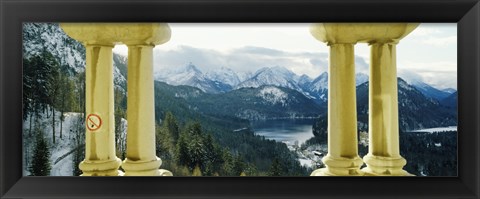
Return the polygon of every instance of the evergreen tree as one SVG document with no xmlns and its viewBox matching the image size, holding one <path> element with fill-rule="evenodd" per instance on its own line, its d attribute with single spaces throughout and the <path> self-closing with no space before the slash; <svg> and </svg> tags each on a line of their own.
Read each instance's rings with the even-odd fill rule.
<svg viewBox="0 0 480 199">
<path fill-rule="evenodd" d="M 159 157 L 164 160 L 171 160 L 174 156 L 176 146 L 171 137 L 168 130 L 163 126 L 158 126 L 157 124 L 156 131 L 156 152 Z"/>
<path fill-rule="evenodd" d="M 46 176 L 50 175 L 51 166 L 50 165 L 50 152 L 48 148 L 47 143 L 43 136 L 43 132 L 39 129 L 37 127 L 36 132 L 36 142 L 35 146 L 32 160 L 29 169 L 30 174 L 31 172 L 31 176 Z"/>
<path fill-rule="evenodd" d="M 275 158 L 272 163 L 271 167 L 270 167 L 268 175 L 271 176 L 282 176 L 282 170 L 283 170 L 281 166 L 280 161 L 276 158 Z"/>
<path fill-rule="evenodd" d="M 164 120 L 163 127 L 167 129 L 169 133 L 172 137 L 174 141 L 177 141 L 179 136 L 179 129 L 178 124 L 172 112 L 167 112 Z"/>
<path fill-rule="evenodd" d="M 184 132 L 183 131 L 180 135 L 179 139 L 176 146 L 176 161 L 178 165 L 182 165 L 185 166 L 189 164 L 189 157 L 187 144 L 187 137 L 188 135 Z"/>
<path fill-rule="evenodd" d="M 29 60 L 27 59 L 23 59 L 23 94 L 22 98 L 23 106 L 23 120 L 27 120 L 28 115 L 32 108 L 31 103 L 32 96 L 31 96 L 33 80 L 32 79 L 31 65 Z"/>
<path fill-rule="evenodd" d="M 55 132 L 56 134 L 55 127 L 55 108 L 58 107 L 58 100 L 61 87 L 61 77 L 59 65 L 57 61 L 55 59 L 50 53 L 46 52 L 44 52 L 43 56 L 45 67 L 46 65 L 48 72 L 49 70 L 49 75 L 47 79 L 47 92 L 48 96 L 47 103 L 50 104 L 51 109 L 52 113 L 52 137 L 53 143 L 54 145 L 56 141 L 55 138 Z"/>
<path fill-rule="evenodd" d="M 234 160 L 233 167 L 233 175 L 235 176 L 239 176 L 243 173 L 245 168 L 245 164 L 242 157 L 239 155 L 237 155 Z"/>
<path fill-rule="evenodd" d="M 34 93 L 34 71 L 32 64 L 30 60 L 24 58 L 23 61 L 23 94 L 22 98 L 23 112 L 23 120 L 25 120 L 30 116 L 29 136 L 30 135 L 32 135 L 32 121 L 34 110 L 34 105 L 35 99 L 33 95 Z"/>
<path fill-rule="evenodd" d="M 117 148 L 117 153 L 116 155 L 122 159 L 126 158 L 125 157 L 126 149 L 126 142 L 125 144 L 126 139 L 125 135 L 121 133 L 126 129 L 123 129 L 122 122 L 122 118 L 126 118 L 126 110 L 125 112 L 126 107 L 124 106 L 126 103 L 126 97 L 124 93 L 119 89 L 115 87 L 114 94 L 114 107 L 115 131 L 115 141 Z"/>
<path fill-rule="evenodd" d="M 77 74 L 76 74 L 74 78 L 75 82 L 74 81 L 75 87 L 75 96 L 77 96 L 76 102 L 77 107 L 75 107 L 74 111 L 77 112 L 83 113 L 83 114 L 85 118 L 85 94 L 86 90 L 85 79 L 85 72 L 81 72 Z"/>
<path fill-rule="evenodd" d="M 206 157 L 206 152 L 204 147 L 204 143 L 202 137 L 201 125 L 197 122 L 196 122 L 192 125 L 187 127 L 187 133 L 189 134 L 190 138 L 188 141 L 188 146 L 187 144 L 188 152 L 188 166 L 192 169 L 197 165 L 203 165 L 204 158 Z"/>
<path fill-rule="evenodd" d="M 63 129 L 64 113 L 68 111 L 72 111 L 74 109 L 72 109 L 74 102 L 74 98 L 73 93 L 74 87 L 73 83 L 68 77 L 68 76 L 61 74 L 60 77 L 60 85 L 61 83 L 60 90 L 60 101 L 58 105 L 58 108 L 60 112 L 60 117 L 59 115 L 60 123 L 60 138 L 64 137 L 63 136 Z"/>
<path fill-rule="evenodd" d="M 221 166 L 224 164 L 224 160 L 222 158 L 222 153 L 221 148 L 214 140 L 211 134 L 207 134 L 204 140 L 205 146 L 206 159 L 203 166 L 204 170 L 204 174 L 207 176 L 211 176 L 215 174 L 217 171 L 217 173 L 221 170 Z"/>
<path fill-rule="evenodd" d="M 85 154 L 85 131 L 84 118 L 82 117 L 78 117 L 74 122 L 74 127 L 73 132 L 74 136 L 74 140 L 75 148 L 78 149 L 74 151 L 73 156 L 72 166 L 73 168 L 73 174 L 74 176 L 78 176 L 82 174 L 82 172 L 79 167 L 80 162 L 84 160 Z"/>
</svg>

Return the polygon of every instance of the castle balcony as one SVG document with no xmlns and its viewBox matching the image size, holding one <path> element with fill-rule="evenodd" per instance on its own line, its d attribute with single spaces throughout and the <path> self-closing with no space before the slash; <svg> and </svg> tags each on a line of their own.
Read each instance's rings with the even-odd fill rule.
<svg viewBox="0 0 480 199">
<path fill-rule="evenodd" d="M 311 176 L 406 176 L 411 175 L 403 169 L 407 161 L 400 155 L 399 142 L 397 76 L 396 59 L 396 44 L 415 29 L 419 24 L 405 23 L 320 23 L 311 25 L 310 33 L 318 40 L 325 43 L 330 47 L 328 72 L 328 153 L 322 160 L 327 167 L 312 172 Z M 171 172 L 160 168 L 162 161 L 155 154 L 154 86 L 153 71 L 153 46 L 168 42 L 171 32 L 168 24 L 160 23 L 65 23 L 60 26 L 71 37 L 83 43 L 86 48 L 86 137 L 85 158 L 79 166 L 85 176 L 172 176 Z M 126 159 L 122 161 L 115 155 L 113 66 L 112 49 L 116 44 L 126 44 L 128 48 L 127 115 L 128 126 L 127 133 L 127 148 Z M 368 43 L 371 50 L 369 84 L 369 152 L 363 159 L 359 157 L 358 152 L 354 49 L 355 43 Z M 124 169 L 125 173 L 119 170 L 120 166 Z M 365 162 L 366 168 L 360 168 Z"/>
</svg>

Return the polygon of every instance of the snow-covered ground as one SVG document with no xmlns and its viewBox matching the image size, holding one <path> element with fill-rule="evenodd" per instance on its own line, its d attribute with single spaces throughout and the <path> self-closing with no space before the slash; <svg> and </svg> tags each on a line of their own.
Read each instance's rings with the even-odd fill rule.
<svg viewBox="0 0 480 199">
<path fill-rule="evenodd" d="M 53 145 L 52 132 L 52 114 L 50 111 L 49 114 L 45 113 L 41 113 L 37 123 L 41 129 L 44 129 L 43 133 L 46 141 L 47 141 L 50 151 L 51 172 L 50 173 L 51 176 L 73 176 L 73 155 L 72 151 L 75 150 L 77 135 L 83 136 L 85 132 L 78 132 L 83 128 L 77 128 L 81 125 L 83 125 L 82 118 L 82 114 L 69 112 L 64 114 L 65 118 L 62 125 L 62 138 L 60 138 L 60 122 L 59 118 L 60 112 L 56 112 L 55 117 L 56 117 L 55 128 L 55 137 L 56 141 Z M 35 143 L 34 128 L 35 124 L 32 124 L 32 136 L 29 132 L 30 124 L 30 116 L 24 122 L 23 126 L 24 150 L 24 159 L 23 163 L 24 167 L 24 175 L 27 176 L 31 174 L 28 171 L 28 167 L 32 159 Z M 35 121 L 34 117 L 31 122 Z"/>
<path fill-rule="evenodd" d="M 315 164 L 315 162 L 313 160 L 309 159 L 299 158 L 298 160 L 302 166 L 304 166 L 310 168 L 314 168 Z"/>
<path fill-rule="evenodd" d="M 412 132 L 426 132 L 430 133 L 437 132 L 456 131 L 457 131 L 457 126 L 450 126 L 446 127 L 438 127 L 434 128 L 422 129 L 411 131 Z"/>
<path fill-rule="evenodd" d="M 74 150 L 84 150 L 83 146 L 84 146 L 85 131 L 82 113 L 68 112 L 64 113 L 64 120 L 62 126 L 62 138 L 60 138 L 60 120 L 59 118 L 60 112 L 55 112 L 56 121 L 55 122 L 55 144 L 53 144 L 52 133 L 52 114 L 50 110 L 49 113 L 41 113 L 36 123 L 43 131 L 45 140 L 47 141 L 50 152 L 50 159 L 51 167 L 50 176 L 73 176 L 73 168 L 78 166 L 73 164 Z M 35 116 L 32 120 L 32 135 L 30 135 L 30 116 L 23 122 L 23 140 L 24 146 L 23 166 L 24 176 L 30 175 L 28 168 L 31 160 L 32 160 L 35 143 L 34 129 L 35 125 Z M 125 144 L 127 124 L 126 120 L 122 118 L 121 129 L 122 127 L 121 139 L 124 141 L 120 144 L 125 148 Z"/>
</svg>

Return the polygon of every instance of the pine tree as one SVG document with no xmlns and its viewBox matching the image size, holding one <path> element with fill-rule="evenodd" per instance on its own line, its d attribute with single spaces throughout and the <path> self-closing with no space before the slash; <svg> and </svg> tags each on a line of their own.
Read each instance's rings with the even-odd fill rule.
<svg viewBox="0 0 480 199">
<path fill-rule="evenodd" d="M 31 172 L 31 176 L 46 176 L 50 175 L 51 166 L 50 165 L 50 152 L 48 148 L 47 143 L 43 136 L 43 132 L 37 128 L 36 131 L 36 142 L 35 146 L 32 160 L 29 169 L 30 174 Z"/>
<path fill-rule="evenodd" d="M 282 169 L 279 161 L 278 158 L 275 158 L 272 162 L 272 164 L 269 170 L 269 171 L 268 175 L 271 176 L 282 176 Z"/>
<path fill-rule="evenodd" d="M 233 171 L 235 176 L 239 176 L 243 173 L 245 168 L 245 164 L 242 157 L 239 155 L 237 155 L 234 159 L 233 167 Z"/>
<path fill-rule="evenodd" d="M 59 108 L 60 114 L 59 118 L 60 120 L 60 138 L 62 138 L 63 134 L 63 129 L 64 113 L 67 111 L 72 111 L 73 103 L 74 105 L 73 99 L 74 101 L 73 92 L 74 86 L 72 81 L 65 75 L 60 74 L 60 85 L 61 83 L 60 92 L 60 100 L 58 110 Z"/>
<path fill-rule="evenodd" d="M 32 121 L 34 109 L 34 99 L 33 94 L 34 82 L 33 84 L 34 79 L 33 78 L 34 74 L 33 69 L 34 71 L 32 64 L 30 60 L 24 58 L 23 61 L 23 94 L 22 98 L 23 104 L 22 102 L 23 108 L 23 120 L 26 120 L 30 114 L 30 120 L 29 135 L 32 135 Z"/>
<path fill-rule="evenodd" d="M 176 161 L 178 165 L 181 165 L 185 166 L 189 164 L 189 157 L 187 145 L 187 134 L 186 132 L 182 132 L 180 135 L 179 139 L 176 146 Z"/>
<path fill-rule="evenodd" d="M 55 108 L 58 107 L 58 100 L 60 92 L 61 84 L 61 77 L 59 65 L 51 53 L 45 52 L 43 54 L 44 63 L 46 68 L 49 73 L 46 84 L 47 84 L 47 94 L 48 94 L 47 98 L 47 103 L 50 105 L 52 113 L 52 137 L 53 143 L 54 145 L 56 141 L 55 138 Z"/>
<path fill-rule="evenodd" d="M 125 158 L 126 149 L 125 142 L 126 139 L 122 133 L 124 130 L 122 124 L 122 118 L 126 118 L 126 113 L 124 104 L 125 100 L 125 95 L 120 89 L 116 88 L 115 87 L 114 94 L 114 104 L 115 110 L 114 108 L 115 129 L 115 137 L 117 149 L 117 156 L 123 158 L 121 159 Z"/>
<path fill-rule="evenodd" d="M 167 112 L 164 120 L 163 127 L 167 129 L 169 133 L 172 137 L 175 143 L 178 139 L 179 135 L 179 129 L 178 124 L 175 118 L 172 113 L 173 112 Z"/>
<path fill-rule="evenodd" d="M 74 126 L 75 129 L 73 131 L 74 137 L 75 143 L 74 141 L 75 147 L 76 148 L 77 148 L 73 154 L 73 162 L 72 160 L 73 174 L 74 176 L 78 176 L 83 173 L 82 172 L 79 167 L 80 162 L 84 159 L 85 155 L 85 149 L 84 151 L 85 141 L 85 135 L 84 137 L 85 130 L 84 119 L 83 117 L 79 117 L 73 122 L 75 122 L 73 126 Z"/>
</svg>

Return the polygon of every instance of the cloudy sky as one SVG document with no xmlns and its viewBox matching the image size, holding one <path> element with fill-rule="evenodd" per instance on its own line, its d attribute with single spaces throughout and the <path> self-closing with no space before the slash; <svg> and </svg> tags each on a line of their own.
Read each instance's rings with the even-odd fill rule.
<svg viewBox="0 0 480 199">
<path fill-rule="evenodd" d="M 290 24 L 267 24 L 263 23 L 249 24 L 224 24 L 214 23 L 207 24 L 169 23 L 172 33 L 171 40 L 165 44 L 155 47 L 154 58 L 155 71 L 159 72 L 168 68 L 182 67 L 191 62 L 201 70 L 205 72 L 223 67 L 228 67 L 240 72 L 253 72 L 263 67 L 282 66 L 287 68 L 300 75 L 305 74 L 313 78 L 328 70 L 328 46 L 314 39 L 309 32 L 309 24 L 294 23 Z M 422 24 L 405 38 L 401 40 L 397 47 L 397 59 L 398 75 L 408 80 L 414 79 L 423 81 L 441 89 L 446 88 L 456 88 L 457 70 L 457 27 L 455 23 L 449 24 L 433 24 Z M 357 72 L 368 74 L 369 58 L 370 51 L 367 44 L 357 44 L 355 48 Z M 126 46 L 116 46 L 115 52 L 126 55 L 127 51 Z"/>
</svg>

